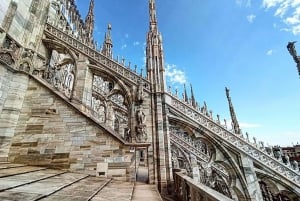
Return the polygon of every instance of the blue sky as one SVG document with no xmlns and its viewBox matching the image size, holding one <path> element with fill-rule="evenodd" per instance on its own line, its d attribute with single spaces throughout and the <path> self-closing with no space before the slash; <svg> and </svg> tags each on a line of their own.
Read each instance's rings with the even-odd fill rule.
<svg viewBox="0 0 300 201">
<path fill-rule="evenodd" d="M 240 125 L 244 133 L 247 131 L 251 137 L 255 136 L 259 140 L 271 145 L 290 145 L 300 142 L 300 81 L 295 64 L 286 48 L 288 41 L 299 41 L 296 46 L 300 55 L 300 0 L 161 0 L 156 0 L 157 8 L 158 25 L 163 37 L 164 51 L 167 73 L 167 80 L 173 89 L 177 88 L 182 91 L 183 83 L 192 84 L 196 98 L 201 106 L 205 100 L 208 108 L 213 110 L 214 115 L 220 114 L 221 118 L 230 119 L 227 101 L 225 93 L 225 87 L 229 87 L 231 96 Z M 140 68 L 144 68 L 144 56 L 146 34 L 149 28 L 148 0 L 95 0 L 95 30 L 94 35 L 99 44 L 102 44 L 108 22 L 112 24 L 113 53 L 121 58 L 122 56 L 133 65 L 137 64 Z M 83 18 L 85 18 L 89 4 L 87 0 L 77 0 L 77 4 Z"/>
</svg>

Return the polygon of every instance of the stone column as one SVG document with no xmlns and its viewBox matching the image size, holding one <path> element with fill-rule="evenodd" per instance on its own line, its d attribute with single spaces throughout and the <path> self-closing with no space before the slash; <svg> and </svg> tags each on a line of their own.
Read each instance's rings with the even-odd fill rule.
<svg viewBox="0 0 300 201">
<path fill-rule="evenodd" d="M 167 117 L 167 111 L 166 106 L 164 103 L 164 95 L 158 92 L 153 95 L 154 108 L 153 112 L 154 120 L 153 125 L 155 125 L 154 129 L 155 139 L 153 142 L 155 144 L 154 149 L 155 147 L 156 164 L 158 188 L 161 194 L 170 194 L 169 189 L 171 189 L 171 185 L 173 181 L 172 174 L 171 149 L 170 148 L 169 125 Z"/>
<path fill-rule="evenodd" d="M 264 200 L 263 199 L 258 181 L 258 179 L 255 172 L 254 167 L 253 161 L 247 156 L 242 153 L 241 154 L 241 160 L 244 171 L 247 184 L 247 189 L 249 193 L 251 200 L 251 201 L 262 200 Z"/>
<path fill-rule="evenodd" d="M 11 141 L 14 136 L 20 113 L 26 93 L 28 85 L 28 76 L 24 74 L 20 73 L 14 73 L 10 71 L 4 66 L 0 64 L 0 161 L 7 161 L 8 159 L 9 150 L 11 145 Z"/>
<path fill-rule="evenodd" d="M 88 66 L 89 63 L 87 59 L 84 55 L 80 54 L 78 61 L 76 63 L 76 74 L 74 83 L 72 100 L 70 101 L 78 101 L 79 103 L 83 103 L 83 107 L 85 106 L 89 107 L 91 106 L 92 92 L 93 75 L 91 71 Z M 85 108 L 81 109 L 85 110 Z"/>
</svg>

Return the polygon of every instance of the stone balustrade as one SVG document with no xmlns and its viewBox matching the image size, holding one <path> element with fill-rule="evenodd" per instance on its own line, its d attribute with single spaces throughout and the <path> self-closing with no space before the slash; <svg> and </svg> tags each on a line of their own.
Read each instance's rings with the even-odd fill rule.
<svg viewBox="0 0 300 201">
<path fill-rule="evenodd" d="M 189 142 L 181 137 L 171 132 L 170 135 L 171 141 L 176 144 L 181 145 L 179 146 L 184 148 L 184 149 L 189 151 L 189 153 L 191 153 L 196 156 L 202 160 L 206 162 L 209 162 L 210 157 L 207 155 L 203 153 L 199 150 L 190 142 Z"/>
<path fill-rule="evenodd" d="M 201 160 L 206 162 L 208 163 L 210 159 L 210 156 L 204 153 L 196 147 L 194 145 L 191 141 L 187 141 L 187 140 L 179 136 L 174 133 L 170 133 L 170 138 L 171 142 L 181 147 L 186 151 L 189 153 L 191 153 Z M 229 178 L 229 175 L 225 168 L 218 164 L 214 163 L 212 163 L 212 167 L 222 174 L 225 178 Z"/>
<path fill-rule="evenodd" d="M 136 85 L 138 85 L 141 80 L 144 84 L 144 88 L 149 91 L 150 89 L 150 82 L 146 79 L 136 73 L 136 72 L 129 69 L 115 61 L 103 55 L 98 51 L 94 48 L 89 46 L 83 42 L 75 38 L 71 33 L 67 32 L 65 32 L 48 23 L 46 23 L 45 31 L 46 35 L 50 36 L 51 37 L 49 38 L 54 37 L 64 43 L 72 49 L 76 49 L 75 50 L 80 52 L 85 55 L 89 58 L 96 62 L 101 64 L 118 75 L 122 76 L 125 79 L 135 84 Z"/>
<path fill-rule="evenodd" d="M 299 170 L 292 169 L 290 165 L 286 165 L 281 161 L 275 158 L 272 153 L 268 153 L 265 149 L 261 149 L 256 143 L 252 143 L 247 139 L 245 139 L 240 135 L 235 134 L 223 126 L 213 120 L 213 119 L 206 116 L 189 105 L 183 102 L 177 98 L 167 93 L 166 98 L 166 103 L 173 109 L 183 114 L 190 119 L 197 123 L 201 125 L 203 129 L 213 134 L 221 140 L 226 142 L 230 145 L 236 147 L 240 151 L 244 153 L 250 157 L 255 161 L 259 163 L 265 167 L 265 168 L 270 169 L 289 181 L 300 187 L 300 174 Z"/>
<path fill-rule="evenodd" d="M 220 201 L 218 200 L 227 201 L 233 201 L 232 199 L 227 197 L 224 195 L 205 185 L 200 183 L 195 182 L 194 180 L 186 175 L 182 172 L 179 172 L 175 170 L 173 175 L 174 179 L 175 195 L 176 200 L 181 201 L 211 201 Z"/>
</svg>

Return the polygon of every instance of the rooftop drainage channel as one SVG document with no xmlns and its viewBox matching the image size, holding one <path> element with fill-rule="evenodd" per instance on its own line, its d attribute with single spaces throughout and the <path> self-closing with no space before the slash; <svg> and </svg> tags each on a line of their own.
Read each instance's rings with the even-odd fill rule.
<svg viewBox="0 0 300 201">
<path fill-rule="evenodd" d="M 73 184 L 78 182 L 90 176 L 88 175 L 85 176 L 80 178 L 76 180 L 75 181 L 65 185 L 59 188 L 48 194 L 44 195 L 41 196 L 33 200 L 33 201 L 37 201 L 45 198 L 50 196 L 51 195 L 52 195 L 57 192 L 67 187 L 72 185 Z"/>
<path fill-rule="evenodd" d="M 88 201 L 92 200 L 92 198 L 96 196 L 102 189 L 112 181 L 112 179 L 110 179 L 108 180 L 97 189 L 86 201 Z"/>
<path fill-rule="evenodd" d="M 35 172 L 43 170 L 46 170 L 48 168 L 41 168 L 39 169 L 34 170 L 23 172 L 17 173 L 5 175 L 0 176 L 0 178 L 3 178 L 12 176 L 24 174 L 28 173 Z"/>
<path fill-rule="evenodd" d="M 4 167 L 0 167 L 0 170 L 6 169 L 10 169 L 15 168 L 24 167 L 28 165 L 20 165 L 18 166 Z M 1 164 L 0 163 L 0 165 L 1 165 Z"/>
<path fill-rule="evenodd" d="M 21 184 L 11 187 L 5 188 L 6 189 L 1 189 L 0 192 L 1 192 L 12 189 L 27 185 L 37 182 L 44 180 L 60 175 L 67 173 L 66 171 L 61 173 L 60 173 L 49 176 L 39 179 L 25 183 Z"/>
</svg>

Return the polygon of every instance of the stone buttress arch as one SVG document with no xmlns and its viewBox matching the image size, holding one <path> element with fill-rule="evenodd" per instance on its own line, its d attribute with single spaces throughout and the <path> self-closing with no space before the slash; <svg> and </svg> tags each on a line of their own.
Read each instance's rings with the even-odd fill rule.
<svg viewBox="0 0 300 201">
<path fill-rule="evenodd" d="M 169 123 L 173 122 L 177 125 L 184 126 L 185 130 L 187 127 L 191 131 L 199 131 L 211 144 L 215 146 L 215 149 L 217 149 L 221 151 L 221 152 L 227 160 L 229 164 L 223 161 L 219 161 L 226 169 L 232 178 L 237 177 L 239 180 L 243 189 L 244 193 L 245 194 L 241 197 L 244 199 L 250 199 L 250 195 L 247 189 L 247 184 L 242 172 L 239 168 L 237 163 L 232 159 L 229 153 L 225 147 L 216 139 L 210 135 L 205 132 L 205 130 L 200 127 L 197 127 L 200 125 L 196 125 L 184 119 L 177 116 L 171 115 L 168 116 L 169 120 Z M 230 187 L 230 191 L 233 192 L 233 187 L 235 186 L 234 182 L 235 179 L 231 181 Z"/>
</svg>

